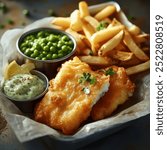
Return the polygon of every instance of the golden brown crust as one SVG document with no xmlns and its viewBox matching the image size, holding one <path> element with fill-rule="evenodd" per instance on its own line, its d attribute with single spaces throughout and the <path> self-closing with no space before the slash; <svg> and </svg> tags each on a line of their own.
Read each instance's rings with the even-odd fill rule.
<svg viewBox="0 0 167 150">
<path fill-rule="evenodd" d="M 111 115 L 114 110 L 116 110 L 116 109 L 119 105 L 124 103 L 128 98 L 130 96 L 133 94 L 135 86 L 129 79 L 124 68 L 122 67 L 120 67 L 112 66 L 113 71 L 114 69 L 115 74 L 110 76 L 110 86 L 108 91 L 94 106 L 91 112 L 91 116 L 93 119 L 94 120 L 99 120 L 107 117 Z"/>
<path fill-rule="evenodd" d="M 50 85 L 49 90 L 42 100 L 36 107 L 34 114 L 35 114 L 35 120 L 42 123 L 46 124 L 49 126 L 62 131 L 65 134 L 71 134 L 75 133 L 80 126 L 90 115 L 91 110 L 93 105 L 96 101 L 99 94 L 103 88 L 103 87 L 106 83 L 109 87 L 109 77 L 104 75 L 102 75 L 91 70 L 89 66 L 85 63 L 80 61 L 76 56 L 74 59 L 69 61 L 62 65 L 62 67 L 56 77 L 50 81 Z M 79 84 L 78 80 L 80 76 L 82 76 L 83 72 L 88 72 L 92 75 L 96 77 L 96 84 L 91 85 L 90 83 Z M 89 87 L 90 91 L 90 94 L 85 94 L 82 90 L 84 86 Z"/>
</svg>

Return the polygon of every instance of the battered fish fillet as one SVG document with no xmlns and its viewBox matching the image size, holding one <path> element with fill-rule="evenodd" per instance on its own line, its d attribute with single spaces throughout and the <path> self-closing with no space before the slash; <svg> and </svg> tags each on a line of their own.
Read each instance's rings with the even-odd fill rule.
<svg viewBox="0 0 167 150">
<path fill-rule="evenodd" d="M 115 73 L 114 74 L 110 76 L 110 86 L 108 92 L 94 105 L 92 110 L 91 112 L 91 116 L 93 120 L 99 120 L 107 117 L 111 115 L 114 110 L 116 110 L 116 109 L 119 105 L 124 103 L 128 98 L 128 97 L 133 95 L 134 90 L 135 86 L 129 79 L 124 68 L 120 67 L 113 66 L 111 67 Z"/>
<path fill-rule="evenodd" d="M 89 66 L 85 63 L 80 61 L 78 57 L 74 57 L 73 60 L 70 60 L 64 63 L 61 68 L 56 77 L 50 81 L 50 85 L 49 90 L 44 97 L 40 103 L 36 106 L 34 114 L 35 114 L 35 120 L 42 123 L 46 124 L 51 127 L 52 127 L 61 131 L 65 134 L 71 134 L 75 133 L 80 126 L 90 115 L 91 110 L 93 106 L 100 98 L 104 92 L 108 91 L 109 85 L 109 76 L 103 75 L 99 73 L 92 71 Z"/>
</svg>

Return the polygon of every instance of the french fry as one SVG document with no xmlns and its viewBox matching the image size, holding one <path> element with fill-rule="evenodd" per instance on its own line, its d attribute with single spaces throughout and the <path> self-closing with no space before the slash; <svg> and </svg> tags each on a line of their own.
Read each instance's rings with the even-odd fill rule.
<svg viewBox="0 0 167 150">
<path fill-rule="evenodd" d="M 108 40 L 114 36 L 123 29 L 124 29 L 124 26 L 122 25 L 118 25 L 120 26 L 111 27 L 113 28 L 108 28 L 101 30 L 97 32 L 92 35 L 91 40 L 92 45 L 96 45 L 101 42 Z"/>
<path fill-rule="evenodd" d="M 129 49 L 130 51 L 134 53 L 136 57 L 143 61 L 145 61 L 149 59 L 149 57 L 142 51 L 143 50 L 139 48 L 134 41 L 131 36 L 127 31 L 125 31 L 124 38 L 124 40 L 123 40 L 125 44 Z"/>
<path fill-rule="evenodd" d="M 82 24 L 82 28 L 84 32 L 84 33 L 88 39 L 90 41 L 91 41 L 91 37 L 95 32 L 95 31 L 91 25 L 86 22 L 83 21 Z"/>
<path fill-rule="evenodd" d="M 128 27 L 128 31 L 129 31 L 131 35 L 139 35 L 141 32 L 140 28 L 138 26 L 134 25 L 130 26 L 132 27 Z"/>
<path fill-rule="evenodd" d="M 90 13 L 86 1 L 81 1 L 78 6 L 80 7 L 71 13 L 70 17 L 56 17 L 52 22 L 55 28 L 62 30 L 64 30 L 72 35 L 75 39 L 77 43 L 77 51 L 76 55 L 80 57 L 81 60 L 96 67 L 101 66 L 101 67 L 114 64 L 120 64 L 118 65 L 126 68 L 129 67 L 127 70 L 134 66 L 134 67 L 139 65 L 139 71 L 130 72 L 129 74 L 133 74 L 140 71 L 140 64 L 144 64 L 144 62 L 149 61 L 149 35 L 141 32 L 141 30 L 138 26 L 134 25 L 130 26 L 123 24 L 123 19 L 119 18 L 119 14 L 117 13 L 115 5 L 109 5 L 105 7 L 93 16 Z M 102 23 L 108 23 L 106 24 L 103 25 Z"/>
<path fill-rule="evenodd" d="M 112 38 L 102 45 L 100 49 L 98 51 L 98 55 L 101 56 L 105 56 L 115 48 L 121 41 L 123 37 L 124 31 L 122 30 Z"/>
<path fill-rule="evenodd" d="M 147 34 L 141 34 L 139 35 L 133 36 L 134 41 L 138 44 L 143 43 L 149 43 L 149 38 L 151 37 Z"/>
<path fill-rule="evenodd" d="M 70 17 L 55 17 L 51 23 L 54 25 L 65 28 L 69 28 L 70 26 Z"/>
<path fill-rule="evenodd" d="M 127 75 L 130 75 L 145 71 L 149 69 L 150 67 L 150 60 L 149 60 L 145 62 L 135 66 L 127 68 L 126 71 Z"/>
<path fill-rule="evenodd" d="M 128 51 L 129 52 L 128 48 L 126 47 L 122 41 L 116 46 L 118 47 L 115 47 L 115 50 L 119 51 L 123 51 L 127 52 Z"/>
<path fill-rule="evenodd" d="M 112 20 L 111 19 L 107 17 L 108 18 L 105 18 L 101 21 L 107 22 L 109 24 L 113 23 L 112 22 Z"/>
<path fill-rule="evenodd" d="M 110 16 L 116 11 L 116 7 L 114 5 L 110 5 L 106 7 L 99 12 L 94 16 L 96 19 L 100 21 L 101 20 Z"/>
<path fill-rule="evenodd" d="M 130 60 L 122 61 L 119 62 L 119 65 L 125 67 L 125 68 L 134 66 L 142 63 L 142 61 L 140 60 L 133 54 L 131 59 Z"/>
<path fill-rule="evenodd" d="M 89 40 L 85 35 L 81 34 L 79 34 L 80 39 L 84 42 L 82 43 L 85 43 L 87 47 L 91 47 L 91 44 Z"/>
<path fill-rule="evenodd" d="M 84 16 L 84 20 L 88 22 L 94 29 L 96 32 L 97 26 L 98 28 L 99 23 L 94 17 L 90 16 L 86 16 L 85 18 Z"/>
<path fill-rule="evenodd" d="M 85 47 L 85 43 L 81 40 L 80 35 L 80 34 L 75 31 L 71 30 L 73 29 L 68 28 L 67 30 L 66 28 L 66 32 L 72 35 L 75 39 L 80 50 L 84 49 Z"/>
<path fill-rule="evenodd" d="M 100 44 L 98 43 L 92 43 L 91 41 L 91 48 L 93 52 L 93 55 L 97 55 L 97 52 L 100 47 Z"/>
<path fill-rule="evenodd" d="M 77 9 L 73 11 L 70 16 L 71 23 L 70 24 L 70 28 L 75 31 L 81 31 L 82 29 L 82 24 L 80 16 L 80 13 L 78 9 Z"/>
<path fill-rule="evenodd" d="M 112 58 L 107 57 L 93 56 L 79 56 L 80 60 L 87 63 L 91 65 L 106 66 L 114 64 L 113 63 L 111 59 Z"/>
<path fill-rule="evenodd" d="M 87 3 L 85 1 L 81 1 L 80 3 L 79 1 L 79 5 L 80 17 L 83 18 L 87 16 L 89 16 L 89 12 Z"/>
<path fill-rule="evenodd" d="M 110 27 L 121 25 L 123 25 L 115 18 L 113 18 L 112 22 L 111 22 L 109 27 L 108 25 L 108 29 Z"/>
<path fill-rule="evenodd" d="M 93 53 L 91 49 L 89 48 L 87 48 L 81 51 L 81 55 L 87 55 L 85 56 L 92 55 L 93 55 Z"/>
<path fill-rule="evenodd" d="M 116 50 L 112 57 L 115 59 L 122 61 L 127 61 L 131 60 L 134 54 L 131 52 L 117 51 Z"/>
</svg>

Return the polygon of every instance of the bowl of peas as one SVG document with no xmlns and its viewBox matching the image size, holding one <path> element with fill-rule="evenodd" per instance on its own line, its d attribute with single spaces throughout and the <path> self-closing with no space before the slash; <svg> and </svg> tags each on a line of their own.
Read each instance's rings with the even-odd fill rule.
<svg viewBox="0 0 167 150">
<path fill-rule="evenodd" d="M 24 33 L 21 36 L 18 40 L 17 43 L 17 48 L 19 53 L 25 57 L 32 60 L 39 61 L 39 62 L 42 61 L 50 63 L 58 62 L 66 59 L 71 56 L 75 52 L 76 46 L 76 42 L 74 38 L 69 34 L 60 30 L 55 29 L 51 28 L 37 28 Z"/>
</svg>

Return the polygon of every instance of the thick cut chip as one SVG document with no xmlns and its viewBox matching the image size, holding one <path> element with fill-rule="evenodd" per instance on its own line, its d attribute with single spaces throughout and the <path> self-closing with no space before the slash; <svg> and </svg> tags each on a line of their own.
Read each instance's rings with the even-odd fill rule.
<svg viewBox="0 0 167 150">
<path fill-rule="evenodd" d="M 74 57 L 74 59 L 68 61 L 63 64 L 60 70 L 55 78 L 50 81 L 50 86 L 49 90 L 42 100 L 37 106 L 35 110 L 35 120 L 42 123 L 46 124 L 51 127 L 52 127 L 61 131 L 65 134 L 72 134 L 77 131 L 80 126 L 90 115 L 91 110 L 94 104 L 98 101 L 102 94 L 108 90 L 109 84 L 109 77 L 93 71 L 90 68 L 86 63 L 80 61 L 78 57 Z"/>
<path fill-rule="evenodd" d="M 111 76 L 110 74 L 110 86 L 108 91 L 94 106 L 91 112 L 91 116 L 93 119 L 94 120 L 99 120 L 107 117 L 111 115 L 114 110 L 121 104 L 122 104 L 127 100 L 129 96 L 133 96 L 131 95 L 133 94 L 135 85 L 130 81 L 128 77 L 124 68 L 122 67 L 111 66 L 114 73 L 113 73 L 110 71 L 112 74 Z M 106 73 L 109 72 L 108 70 L 107 68 Z"/>
<path fill-rule="evenodd" d="M 130 34 L 126 31 L 125 32 L 124 37 L 124 41 L 125 45 L 129 48 L 130 51 L 134 53 L 135 56 L 139 59 L 143 61 L 145 61 L 149 60 L 149 58 L 142 50 L 138 45 L 137 47 L 137 45 L 133 39 L 132 38 Z"/>
</svg>

